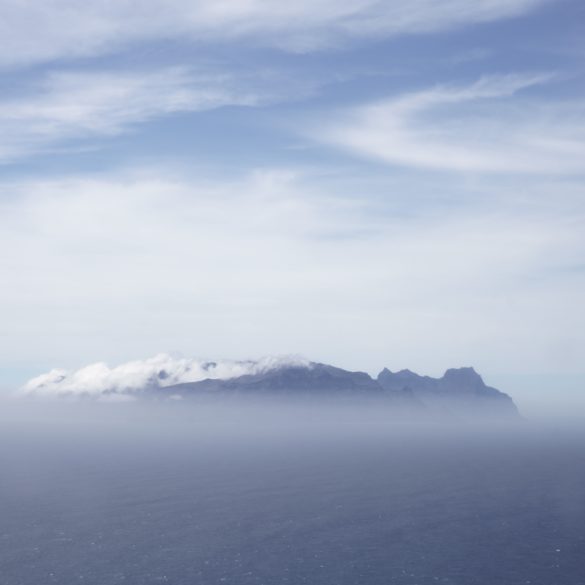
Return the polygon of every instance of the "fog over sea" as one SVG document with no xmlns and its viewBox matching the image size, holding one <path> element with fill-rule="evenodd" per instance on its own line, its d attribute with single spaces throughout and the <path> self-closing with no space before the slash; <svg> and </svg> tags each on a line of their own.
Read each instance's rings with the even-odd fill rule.
<svg viewBox="0 0 585 585">
<path fill-rule="evenodd" d="M 7 403 L 0 405 L 0 580 L 2 585 L 77 584 L 107 585 L 202 584 L 425 585 L 429 584 L 482 585 L 585 585 L 585 432 L 576 425 L 536 424 L 526 420 L 477 424 L 457 421 L 403 423 L 370 406 L 278 402 L 242 403 L 230 401 L 222 404 L 172 403 Z"/>
</svg>

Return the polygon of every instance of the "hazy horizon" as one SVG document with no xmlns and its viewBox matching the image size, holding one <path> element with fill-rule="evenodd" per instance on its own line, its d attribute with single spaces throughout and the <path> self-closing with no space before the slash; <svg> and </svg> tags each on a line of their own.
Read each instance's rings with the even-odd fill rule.
<svg viewBox="0 0 585 585">
<path fill-rule="evenodd" d="M 139 389 L 156 368 L 172 365 L 180 372 L 185 370 L 185 365 L 204 364 L 211 362 L 217 363 L 217 373 L 213 374 L 202 370 L 198 373 L 176 378 L 176 383 L 200 380 L 211 377 L 229 378 L 253 372 L 258 368 L 272 364 L 307 364 L 313 361 L 299 355 L 265 356 L 257 359 L 235 360 L 190 359 L 175 352 L 171 355 L 165 354 L 158 354 L 146 360 L 134 360 L 120 364 L 108 364 L 104 362 L 94 362 L 72 370 L 57 368 L 47 372 L 38 372 L 36 376 L 14 385 L 5 387 L 5 398 L 19 399 L 24 397 L 22 390 L 35 379 L 42 380 L 54 372 L 53 377 L 58 379 L 63 376 L 70 377 L 73 387 L 77 379 L 78 388 L 71 388 L 82 394 L 87 386 L 108 389 L 108 385 Z M 538 374 L 485 377 L 482 372 L 478 372 L 487 384 L 511 396 L 523 417 L 537 421 L 557 421 L 565 419 L 569 421 L 584 418 L 585 410 L 580 409 L 583 398 L 580 376 Z M 421 376 L 441 377 L 449 367 L 434 375 L 424 372 L 415 372 Z M 374 379 L 386 365 L 376 370 L 366 372 Z M 550 394 L 561 395 L 562 399 L 553 403 Z M 343 368 L 342 364 L 330 364 L 334 366 Z M 395 368 L 394 371 L 411 368 Z M 474 367 L 468 365 L 459 367 Z M 90 390 L 89 397 L 94 392 Z"/>
<path fill-rule="evenodd" d="M 62 403 L 13 405 L 0 409 L 0 499 L 2 506 L 2 541 L 0 571 L 6 585 L 49 583 L 60 585 L 82 582 L 92 585 L 220 584 L 345 585 L 430 585 L 440 582 L 456 585 L 484 585 L 521 583 L 583 585 L 585 456 L 583 425 L 493 424 L 390 424 L 379 408 L 359 410 L 339 406 L 280 408 L 270 405 L 220 404 L 190 409 L 181 404 Z"/>
</svg>

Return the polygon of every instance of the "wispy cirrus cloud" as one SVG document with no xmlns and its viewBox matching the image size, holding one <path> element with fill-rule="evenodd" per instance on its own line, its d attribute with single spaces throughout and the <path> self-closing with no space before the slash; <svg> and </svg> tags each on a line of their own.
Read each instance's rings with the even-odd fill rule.
<svg viewBox="0 0 585 585">
<path fill-rule="evenodd" d="M 214 41 L 244 41 L 256 45 L 271 46 L 294 51 L 308 51 L 342 44 L 352 39 L 384 37 L 433 32 L 519 16 L 551 0 L 441 0 L 354 0 L 347 2 L 328 0 L 299 0 L 287 3 L 277 0 L 145 0 L 139 3 L 133 0 L 79 2 L 75 0 L 2 0 L 0 28 L 3 50 L 0 55 L 0 65 L 10 66 L 106 54 L 139 42 L 178 39 L 197 42 Z"/>
<path fill-rule="evenodd" d="M 244 89 L 228 75 L 197 74 L 185 67 L 173 67 L 145 72 L 115 71 L 58 71 L 49 73 L 27 93 L 16 98 L 0 99 L 0 162 L 53 147 L 67 141 L 104 136 L 114 136 L 128 131 L 137 125 L 158 117 L 179 113 L 208 110 L 230 105 L 248 106 L 257 105 L 268 98 Z"/>
<path fill-rule="evenodd" d="M 585 170 L 585 106 L 577 101 L 525 97 L 521 92 L 551 81 L 551 75 L 506 75 L 485 77 L 468 86 L 439 86 L 339 112 L 322 124 L 312 124 L 308 132 L 312 138 L 354 153 L 394 165 L 455 172 L 548 174 L 582 174 Z"/>
</svg>

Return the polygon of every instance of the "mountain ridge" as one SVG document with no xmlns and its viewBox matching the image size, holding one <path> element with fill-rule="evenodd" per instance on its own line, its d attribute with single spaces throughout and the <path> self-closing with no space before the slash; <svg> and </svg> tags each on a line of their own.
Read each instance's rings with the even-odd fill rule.
<svg viewBox="0 0 585 585">
<path fill-rule="evenodd" d="M 30 380 L 21 390 L 22 395 L 34 397 L 70 397 L 102 400 L 137 399 L 157 400 L 239 396 L 260 397 L 314 398 L 358 401 L 375 400 L 414 412 L 437 412 L 444 414 L 518 416 L 518 411 L 512 399 L 506 394 L 485 384 L 482 378 L 472 367 L 450 368 L 439 379 L 420 375 L 407 369 L 394 372 L 385 367 L 375 378 L 366 372 L 346 370 L 329 364 L 310 361 L 299 356 L 266 357 L 259 360 L 231 361 L 204 361 L 160 354 L 147 360 L 130 362 L 111 368 L 104 363 L 96 363 L 72 372 L 64 370 L 53 370 Z"/>
<path fill-rule="evenodd" d="M 180 398 L 187 398 L 205 395 L 272 396 L 338 398 L 363 398 L 382 399 L 412 410 L 440 412 L 446 414 L 467 414 L 517 416 L 519 411 L 510 396 L 485 384 L 479 374 L 471 367 L 449 368 L 440 379 L 419 375 L 406 369 L 393 373 L 385 367 L 375 379 L 365 372 L 351 371 L 321 363 L 311 362 L 305 365 L 286 365 L 258 373 L 226 379 L 209 379 L 172 385 L 156 390 L 155 393 Z"/>
</svg>

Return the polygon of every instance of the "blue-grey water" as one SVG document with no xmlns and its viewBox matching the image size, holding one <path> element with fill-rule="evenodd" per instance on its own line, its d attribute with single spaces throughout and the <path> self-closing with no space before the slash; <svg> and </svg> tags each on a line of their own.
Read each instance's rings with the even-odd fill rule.
<svg viewBox="0 0 585 585">
<path fill-rule="evenodd" d="M 421 585 L 434 584 L 481 585 L 585 585 L 585 433 L 573 430 L 537 430 L 528 424 L 475 430 L 468 425 L 386 424 L 379 413 L 370 418 L 332 417 L 322 422 L 318 413 L 220 415 L 217 411 L 191 414 L 183 407 L 179 416 L 166 410 L 142 412 L 133 405 L 110 405 L 93 414 L 71 407 L 58 414 L 37 408 L 34 414 L 4 416 L 0 430 L 0 584 L 5 585 L 86 584 L 99 585 L 210 584 Z"/>
</svg>

